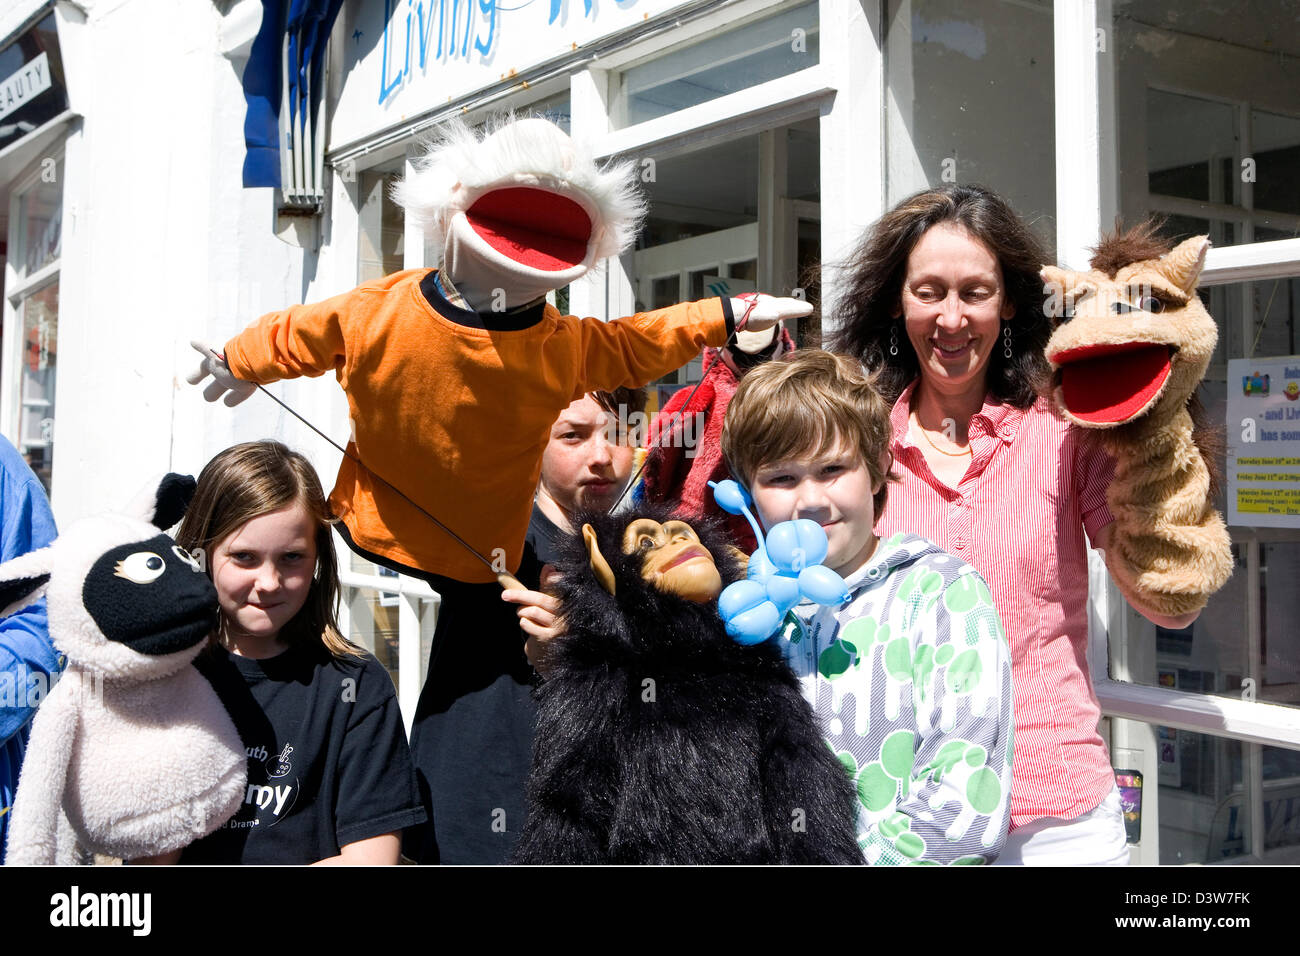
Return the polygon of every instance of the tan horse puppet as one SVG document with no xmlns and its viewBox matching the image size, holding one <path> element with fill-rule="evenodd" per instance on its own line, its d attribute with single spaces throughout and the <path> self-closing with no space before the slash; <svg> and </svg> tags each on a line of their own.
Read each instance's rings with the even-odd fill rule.
<svg viewBox="0 0 1300 956">
<path fill-rule="evenodd" d="M 1181 616 L 1201 609 L 1230 576 L 1233 564 L 1227 528 L 1212 502 L 1216 462 L 1199 422 L 1200 406 L 1195 394 L 1217 343 L 1217 328 L 1195 291 L 1210 243 L 1207 236 L 1193 237 L 1172 248 L 1151 223 L 1102 239 L 1085 273 L 1049 266 L 1042 270 L 1049 311 L 1059 323 L 1044 351 L 1054 371 L 1051 396 L 1062 416 L 1080 427 L 1103 430 L 1103 441 L 1117 463 L 1106 501 L 1114 518 L 1110 566 L 1121 589 L 1162 615 Z"/>
</svg>

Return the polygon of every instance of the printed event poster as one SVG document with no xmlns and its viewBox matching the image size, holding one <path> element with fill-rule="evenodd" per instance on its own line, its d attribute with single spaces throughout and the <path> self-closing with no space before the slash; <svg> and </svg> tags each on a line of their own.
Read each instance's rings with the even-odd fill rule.
<svg viewBox="0 0 1300 956">
<path fill-rule="evenodd" d="M 1300 527 L 1300 356 L 1229 360 L 1228 364 L 1227 403 L 1228 525 Z"/>
</svg>

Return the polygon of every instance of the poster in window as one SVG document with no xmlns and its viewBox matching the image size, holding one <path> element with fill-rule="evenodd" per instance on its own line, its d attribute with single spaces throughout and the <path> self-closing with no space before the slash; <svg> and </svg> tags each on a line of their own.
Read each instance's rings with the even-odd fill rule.
<svg viewBox="0 0 1300 956">
<path fill-rule="evenodd" d="M 1300 526 L 1300 355 L 1266 358 L 1236 359 L 1228 361 L 1227 437 L 1228 525 L 1295 528 Z"/>
</svg>

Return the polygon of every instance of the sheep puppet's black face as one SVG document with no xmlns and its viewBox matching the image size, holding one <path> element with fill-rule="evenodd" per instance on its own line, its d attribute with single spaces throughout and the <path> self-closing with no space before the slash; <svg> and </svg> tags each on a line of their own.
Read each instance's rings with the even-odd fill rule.
<svg viewBox="0 0 1300 956">
<path fill-rule="evenodd" d="M 199 562 L 159 530 L 178 521 L 193 491 L 194 479 L 170 474 L 157 488 L 152 501 L 136 507 L 145 520 L 121 514 L 96 515 L 76 522 L 50 546 L 0 565 L 0 608 L 8 615 L 46 595 L 51 641 L 74 663 L 110 677 L 160 677 L 172 672 L 192 659 L 217 623 L 218 606 L 216 592 Z"/>
<path fill-rule="evenodd" d="M 140 653 L 157 657 L 186 649 L 202 641 L 212 631 L 218 606 L 216 592 L 197 560 L 174 543 L 166 534 L 159 534 L 149 539 L 123 544 L 104 553 L 91 568 L 81 589 L 85 607 L 107 640 L 120 643 Z"/>
</svg>

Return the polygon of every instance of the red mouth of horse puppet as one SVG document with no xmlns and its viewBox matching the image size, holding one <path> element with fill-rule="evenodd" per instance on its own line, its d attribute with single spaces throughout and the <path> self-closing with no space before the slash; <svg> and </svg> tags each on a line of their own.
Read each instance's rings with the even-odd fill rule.
<svg viewBox="0 0 1300 956">
<path fill-rule="evenodd" d="M 1142 415 L 1158 400 L 1170 376 L 1177 348 L 1157 343 L 1136 341 L 1132 342 L 1081 346 L 1051 354 L 1048 359 L 1059 367 L 1058 382 L 1061 406 L 1080 424 L 1101 427 L 1124 424 Z"/>
<path fill-rule="evenodd" d="M 1206 237 L 1191 238 L 1172 250 L 1149 227 L 1105 240 L 1097 249 L 1090 271 L 1081 273 L 1047 266 L 1042 272 L 1050 312 L 1059 323 L 1044 352 L 1054 370 L 1053 397 L 1064 417 L 1084 427 L 1108 429 L 1128 425 L 1148 416 L 1160 422 L 1187 405 L 1204 374 L 1217 342 L 1217 328 L 1194 291 L 1210 243 Z"/>
</svg>

